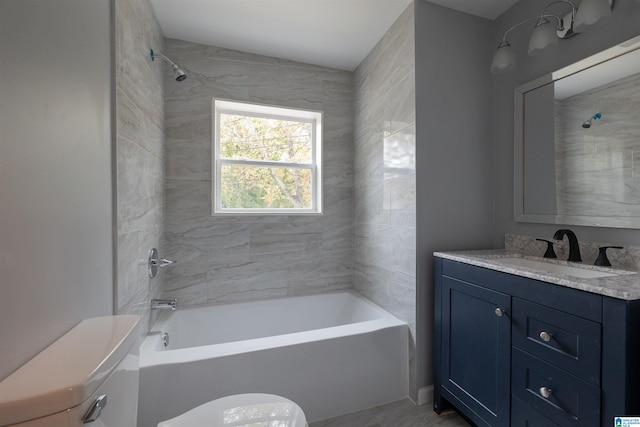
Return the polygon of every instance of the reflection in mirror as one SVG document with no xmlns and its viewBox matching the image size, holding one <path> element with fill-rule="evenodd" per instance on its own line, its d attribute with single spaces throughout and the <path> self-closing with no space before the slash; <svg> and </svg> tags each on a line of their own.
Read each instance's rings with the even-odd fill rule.
<svg viewBox="0 0 640 427">
<path fill-rule="evenodd" d="M 640 228 L 640 36 L 627 42 L 517 88 L 515 92 L 515 166 L 514 209 L 516 221 L 631 228 Z"/>
</svg>

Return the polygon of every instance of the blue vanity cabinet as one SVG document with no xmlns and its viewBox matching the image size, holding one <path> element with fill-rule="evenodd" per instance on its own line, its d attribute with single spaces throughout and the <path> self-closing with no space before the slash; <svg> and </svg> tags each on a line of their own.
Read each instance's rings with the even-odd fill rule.
<svg viewBox="0 0 640 427">
<path fill-rule="evenodd" d="M 510 324 L 509 317 L 511 296 L 450 277 L 442 277 L 442 318 L 447 319 L 443 323 L 442 346 L 442 387 L 441 392 L 447 400 L 461 404 L 470 409 L 477 417 L 478 424 L 497 427 L 509 426 L 509 395 L 510 373 L 509 365 L 510 343 Z"/>
<path fill-rule="evenodd" d="M 436 257 L 434 339 L 434 410 L 438 413 L 452 406 L 478 426 L 500 427 L 504 426 L 523 427 L 527 426 L 592 427 L 613 425 L 614 416 L 640 416 L 640 300 L 623 300 L 552 284 L 448 259 Z"/>
</svg>

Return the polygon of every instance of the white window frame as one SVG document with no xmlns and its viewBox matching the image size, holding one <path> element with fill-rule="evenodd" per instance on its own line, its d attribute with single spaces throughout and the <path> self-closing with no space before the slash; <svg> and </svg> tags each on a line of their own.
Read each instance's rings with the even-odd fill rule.
<svg viewBox="0 0 640 427">
<path fill-rule="evenodd" d="M 212 98 L 212 126 L 213 130 L 212 151 L 212 216 L 226 215 L 322 215 L 322 112 L 288 108 L 270 105 L 242 102 Z M 222 159 L 220 153 L 220 135 L 219 126 L 221 113 L 307 122 L 312 124 L 312 136 L 311 163 L 292 163 L 284 162 L 226 159 Z M 221 177 L 222 166 L 229 164 L 286 168 L 302 168 L 311 170 L 311 192 L 312 204 L 310 208 L 222 208 Z"/>
</svg>

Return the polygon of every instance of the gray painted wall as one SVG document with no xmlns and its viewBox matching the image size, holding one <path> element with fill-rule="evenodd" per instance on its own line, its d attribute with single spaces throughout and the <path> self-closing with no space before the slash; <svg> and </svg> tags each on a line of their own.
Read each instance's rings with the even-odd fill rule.
<svg viewBox="0 0 640 427">
<path fill-rule="evenodd" d="M 556 195 L 556 151 L 555 144 L 554 89 L 553 85 L 546 85 L 533 91 L 527 92 L 524 96 L 524 100 L 526 111 L 524 119 L 524 145 L 523 150 L 525 158 L 523 176 L 524 181 L 523 190 L 526 196 L 523 205 L 524 212 L 531 214 L 548 214 L 553 215 L 557 214 Z"/>
<path fill-rule="evenodd" d="M 148 251 L 153 247 L 159 248 L 161 258 L 165 256 L 162 242 L 164 227 L 164 199 L 165 173 L 163 75 L 171 70 L 168 64 L 160 60 L 151 61 L 149 51 L 162 52 L 164 40 L 149 0 L 117 0 L 115 11 L 116 80 L 117 154 L 117 234 L 118 262 L 117 310 L 119 314 L 140 314 L 143 323 L 142 332 L 146 331 L 150 321 L 149 301 L 160 295 L 166 272 L 161 269 L 155 279 L 148 278 L 147 265 Z"/>
<path fill-rule="evenodd" d="M 613 11 L 613 19 L 600 27 L 566 40 L 561 41 L 554 51 L 545 52 L 535 57 L 530 57 L 526 54 L 530 31 L 522 27 L 513 31 L 510 41 L 517 55 L 517 67 L 512 73 L 493 76 L 494 181 L 495 185 L 495 216 L 494 245 L 502 247 L 505 233 L 527 235 L 549 238 L 562 225 L 515 223 L 513 219 L 513 89 L 520 85 L 640 34 L 638 19 L 640 15 L 640 2 L 620 0 L 616 2 Z M 540 3 L 522 0 L 498 18 L 494 23 L 491 41 L 492 51 L 488 54 L 490 58 L 507 28 L 524 19 L 539 13 Z M 624 245 L 636 244 L 640 236 L 640 231 L 608 228 L 571 226 L 581 240 L 590 241 L 610 242 Z"/>
<path fill-rule="evenodd" d="M 492 246 L 493 214 L 493 188 L 491 82 L 489 70 L 492 53 L 490 39 L 492 22 L 420 0 L 415 1 L 416 40 L 416 126 L 417 225 L 417 329 L 418 385 L 422 387 L 433 384 L 432 365 L 433 295 L 433 252 L 438 251 L 488 248 Z"/>
<path fill-rule="evenodd" d="M 355 91 L 354 100 L 355 122 L 354 161 L 354 260 L 353 287 L 362 294 L 409 324 L 411 330 L 410 367 L 410 394 L 416 400 L 417 394 L 415 369 L 416 305 L 416 220 L 415 211 L 416 189 L 415 148 L 415 86 L 414 9 L 412 3 L 403 13 L 355 71 Z"/>
<path fill-rule="evenodd" d="M 178 265 L 168 268 L 164 296 L 177 298 L 184 304 L 228 302 L 333 291 L 350 288 L 352 280 L 353 150 L 352 73 L 348 72 L 198 44 L 168 39 L 166 54 L 188 72 L 188 79 L 178 83 L 169 73 L 165 77 L 166 143 L 167 147 L 166 178 L 166 257 L 178 260 Z M 211 158 L 212 128 L 211 105 L 213 97 L 319 111 L 323 111 L 324 209 L 323 216 L 211 216 Z"/>
<path fill-rule="evenodd" d="M 81 0 L 3 0 L 0 4 L 0 136 L 0 261 L 2 302 L 0 317 L 0 379 L 5 377 L 84 318 L 111 314 L 113 310 L 113 284 L 112 143 L 111 26 L 112 2 L 108 0 L 85 1 Z"/>
</svg>

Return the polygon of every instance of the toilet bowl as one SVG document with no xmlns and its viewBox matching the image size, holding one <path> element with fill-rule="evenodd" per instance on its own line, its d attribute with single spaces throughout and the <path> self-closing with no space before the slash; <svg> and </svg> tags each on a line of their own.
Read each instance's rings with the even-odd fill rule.
<svg viewBox="0 0 640 427">
<path fill-rule="evenodd" d="M 84 425 L 100 427 L 132 427 L 136 425 L 139 378 L 139 367 L 137 339 L 139 335 L 139 317 L 131 315 L 119 316 L 108 316 L 84 320 L 16 371 L 0 382 L 0 427 L 79 427 Z M 172 419 L 159 423 L 159 427 L 267 426 L 306 427 L 305 414 L 297 404 L 283 397 L 267 394 L 242 394 L 222 398 L 206 403 Z"/>
<path fill-rule="evenodd" d="M 244 426 L 267 427 L 271 426 L 302 427 L 307 426 L 305 415 L 299 406 L 293 402 L 280 396 L 269 394 L 259 394 L 239 394 L 217 399 L 199 406 L 176 417 L 159 423 L 157 427 L 201 427 Z"/>
</svg>

